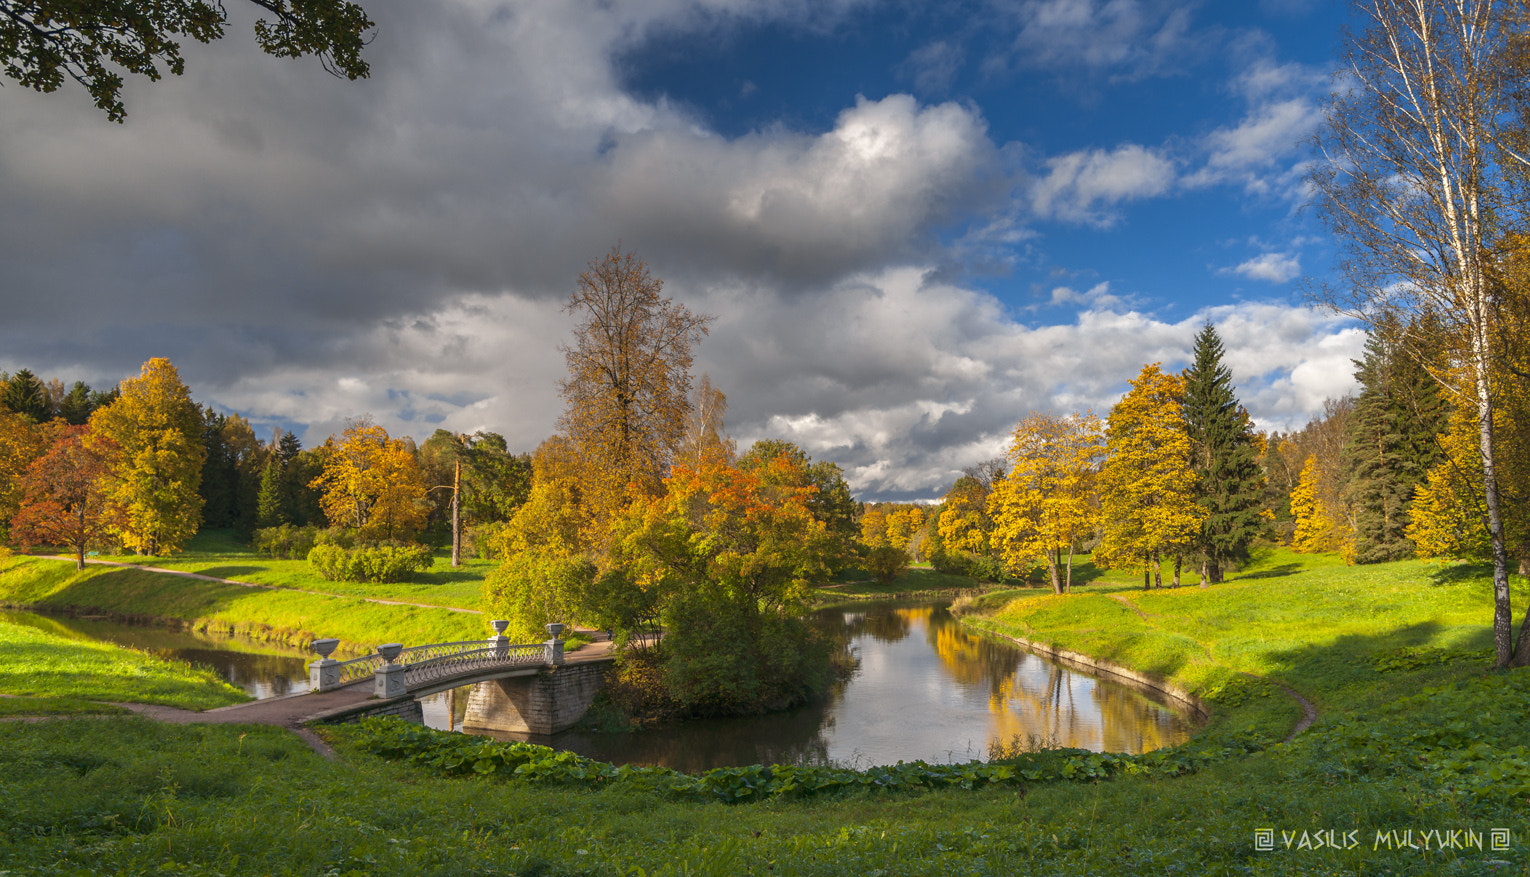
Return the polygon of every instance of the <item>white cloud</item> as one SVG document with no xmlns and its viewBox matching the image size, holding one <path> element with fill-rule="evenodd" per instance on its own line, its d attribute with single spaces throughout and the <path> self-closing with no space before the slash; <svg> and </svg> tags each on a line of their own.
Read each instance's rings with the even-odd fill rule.
<svg viewBox="0 0 1530 877">
<path fill-rule="evenodd" d="M 1099 149 L 1075 152 L 1047 159 L 1045 175 L 1035 181 L 1030 191 L 1032 207 L 1037 216 L 1104 226 L 1112 225 L 1118 217 L 1116 208 L 1124 201 L 1160 195 L 1170 190 L 1175 180 L 1175 164 L 1160 152 L 1135 144 L 1126 144 L 1108 152 Z"/>
<path fill-rule="evenodd" d="M 1147 0 L 1024 0 L 1012 9 L 1019 28 L 1013 46 L 1013 63 L 1060 72 L 1080 68 L 1129 80 L 1173 71 L 1194 52 L 1197 40 L 1191 32 L 1189 8 L 1180 4 Z"/>
<path fill-rule="evenodd" d="M 1287 253 L 1267 252 L 1241 263 L 1230 271 L 1250 278 L 1277 284 L 1285 283 L 1301 275 L 1299 255 Z"/>
</svg>

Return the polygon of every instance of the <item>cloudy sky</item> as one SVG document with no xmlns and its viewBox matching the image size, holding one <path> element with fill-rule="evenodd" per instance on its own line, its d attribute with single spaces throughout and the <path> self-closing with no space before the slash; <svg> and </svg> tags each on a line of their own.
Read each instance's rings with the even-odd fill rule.
<svg viewBox="0 0 1530 877">
<path fill-rule="evenodd" d="M 841 466 L 861 499 L 938 497 L 963 467 L 1001 454 L 1016 420 L 1034 410 L 1106 412 L 1145 362 L 1183 368 L 1194 333 L 1209 318 L 1223 335 L 1240 396 L 1263 429 L 1297 428 L 1349 388 L 1364 336 L 1344 321 L 1304 306 L 1303 279 L 1325 277 L 1332 249 L 1304 201 L 1302 173 L 1333 70 L 1344 13 L 1327 0 L 947 0 L 362 0 L 377 25 L 367 81 L 336 80 L 313 59 L 274 59 L 254 48 L 252 5 L 232 0 L 230 36 L 211 46 L 188 46 L 185 76 L 127 83 L 128 123 L 110 124 L 79 87 L 41 96 L 4 79 L 0 100 L 0 368 L 109 387 L 154 355 L 172 358 L 198 399 L 315 443 L 365 413 L 399 435 L 489 428 L 529 451 L 551 432 L 561 407 L 556 388 L 574 318 L 561 311 L 581 269 L 619 244 L 645 259 L 673 299 L 716 318 L 695 362 L 729 398 L 728 429 L 741 444 L 781 437 Z"/>
</svg>

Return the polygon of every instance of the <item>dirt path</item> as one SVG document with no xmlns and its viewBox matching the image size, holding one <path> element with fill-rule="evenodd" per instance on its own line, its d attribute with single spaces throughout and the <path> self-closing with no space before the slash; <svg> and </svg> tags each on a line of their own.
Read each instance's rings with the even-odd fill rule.
<svg viewBox="0 0 1530 877">
<path fill-rule="evenodd" d="M 313 590 L 272 586 L 215 577 L 202 574 L 129 563 L 87 559 L 85 563 L 90 564 L 130 569 L 136 569 L 247 588 L 274 591 L 285 591 L 325 597 L 343 598 L 353 596 Z M 392 605 L 431 609 L 478 615 L 483 614 L 478 610 L 379 598 L 355 597 L 364 602 L 385 605 Z M 32 555 L 44 559 L 64 560 L 74 564 L 76 558 L 63 556 Z"/>
</svg>

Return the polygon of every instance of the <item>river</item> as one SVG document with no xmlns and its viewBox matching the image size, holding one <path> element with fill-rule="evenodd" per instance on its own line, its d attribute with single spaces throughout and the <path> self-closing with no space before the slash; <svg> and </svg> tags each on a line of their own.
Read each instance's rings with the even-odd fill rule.
<svg viewBox="0 0 1530 877">
<path fill-rule="evenodd" d="M 1002 641 L 968 632 L 946 610 L 944 602 L 911 605 L 875 604 L 816 612 L 813 621 L 844 633 L 857 660 L 854 675 L 815 705 L 763 717 L 697 721 L 634 733 L 608 734 L 573 731 L 534 741 L 613 763 L 660 764 L 687 771 L 751 763 L 830 764 L 860 766 L 916 760 L 947 762 L 986 758 L 993 744 L 1056 745 L 1117 752 L 1142 752 L 1183 742 L 1195 731 L 1194 721 L 1185 714 L 1116 681 L 1072 670 Z M 253 696 L 268 698 L 307 691 L 306 664 L 311 654 L 252 641 L 95 620 L 3 612 L 0 619 L 76 637 L 108 641 L 176 659 L 209 665 Z M 459 727 L 467 689 L 463 689 L 423 701 L 427 724 L 442 729 Z"/>
</svg>

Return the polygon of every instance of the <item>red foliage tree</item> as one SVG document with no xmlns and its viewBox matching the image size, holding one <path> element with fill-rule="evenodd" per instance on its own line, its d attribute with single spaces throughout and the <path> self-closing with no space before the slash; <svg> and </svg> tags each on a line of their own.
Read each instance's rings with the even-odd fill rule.
<svg viewBox="0 0 1530 877">
<path fill-rule="evenodd" d="M 28 467 L 21 479 L 22 499 L 20 508 L 11 521 L 11 536 L 17 542 L 72 546 L 75 550 L 78 569 L 84 569 L 86 548 L 101 541 L 111 530 L 115 511 L 103 484 L 103 476 L 109 471 L 115 445 L 104 436 L 92 435 L 88 426 L 70 426 L 60 432 L 51 448 Z"/>
</svg>

